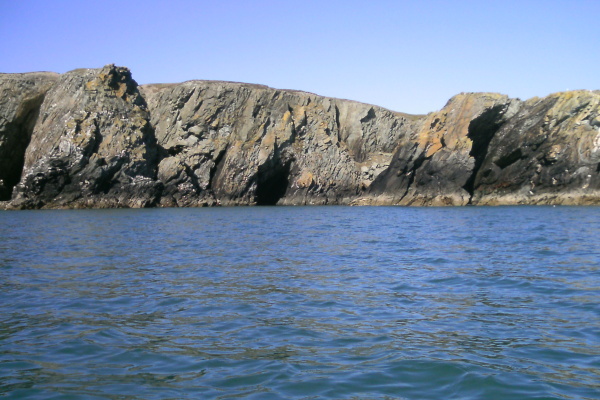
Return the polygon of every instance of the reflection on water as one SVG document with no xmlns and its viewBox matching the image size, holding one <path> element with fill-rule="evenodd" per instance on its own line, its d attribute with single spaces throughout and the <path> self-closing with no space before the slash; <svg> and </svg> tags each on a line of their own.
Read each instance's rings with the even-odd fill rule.
<svg viewBox="0 0 600 400">
<path fill-rule="evenodd" d="M 65 396 L 124 399 L 181 398 L 361 398 L 480 399 L 600 398 L 600 244 L 598 237 L 600 208 L 568 207 L 430 208 L 262 207 L 254 208 L 2 212 L 0 220 L 0 394 L 10 398 L 44 398 Z"/>
</svg>

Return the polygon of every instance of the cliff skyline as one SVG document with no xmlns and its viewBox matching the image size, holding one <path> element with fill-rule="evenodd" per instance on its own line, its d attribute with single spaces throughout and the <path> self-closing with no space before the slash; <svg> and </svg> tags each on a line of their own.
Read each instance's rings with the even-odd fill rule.
<svg viewBox="0 0 600 400">
<path fill-rule="evenodd" d="M 524 101 L 495 93 L 462 93 L 451 98 L 443 109 L 424 115 L 411 115 L 353 101 L 324 97 L 307 92 L 275 89 L 260 85 L 217 81 L 189 81 L 177 84 L 138 85 L 127 68 L 110 65 L 97 69 L 78 69 L 61 75 L 50 73 L 1 74 L 0 133 L 0 198 L 4 208 L 156 207 L 220 205 L 272 205 L 334 204 L 413 205 L 600 204 L 600 92 L 586 90 L 563 92 Z"/>
</svg>

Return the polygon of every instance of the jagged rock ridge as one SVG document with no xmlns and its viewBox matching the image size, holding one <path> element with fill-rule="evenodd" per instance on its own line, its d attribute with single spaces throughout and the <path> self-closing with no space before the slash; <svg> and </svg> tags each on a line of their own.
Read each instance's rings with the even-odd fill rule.
<svg viewBox="0 0 600 400">
<path fill-rule="evenodd" d="M 176 84 L 138 86 L 128 69 L 109 65 L 101 69 L 80 69 L 61 75 L 46 73 L 0 75 L 0 199 L 5 208 L 150 207 L 155 206 L 350 204 L 449 205 L 484 204 L 600 204 L 600 92 L 575 91 L 522 101 L 491 93 L 471 93 L 454 96 L 442 110 L 423 116 L 412 116 L 361 103 L 323 97 L 304 92 L 272 89 L 266 86 L 214 81 L 192 81 Z"/>
</svg>

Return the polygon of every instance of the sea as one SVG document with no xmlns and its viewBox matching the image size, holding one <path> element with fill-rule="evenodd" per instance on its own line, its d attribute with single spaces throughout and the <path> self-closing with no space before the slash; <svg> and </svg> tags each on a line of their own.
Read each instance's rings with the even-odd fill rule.
<svg viewBox="0 0 600 400">
<path fill-rule="evenodd" d="M 600 207 L 547 207 L 543 206 L 434 208 L 313 206 L 309 207 L 267 207 L 6 211 L 0 212 L 0 399 L 588 399 L 600 399 Z"/>
</svg>

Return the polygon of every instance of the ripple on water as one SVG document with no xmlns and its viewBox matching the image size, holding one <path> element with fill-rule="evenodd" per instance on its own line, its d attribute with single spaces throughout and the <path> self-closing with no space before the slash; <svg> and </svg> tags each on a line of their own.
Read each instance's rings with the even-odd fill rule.
<svg viewBox="0 0 600 400">
<path fill-rule="evenodd" d="M 42 211 L 0 213 L 4 229 L 0 249 L 0 395 L 10 398 L 116 398 L 139 399 L 181 398 L 328 399 L 442 398 L 483 399 L 600 398 L 600 301 L 600 244 L 597 240 L 600 209 L 559 207 L 437 208 L 260 207 L 252 208 L 136 210 Z"/>
</svg>

